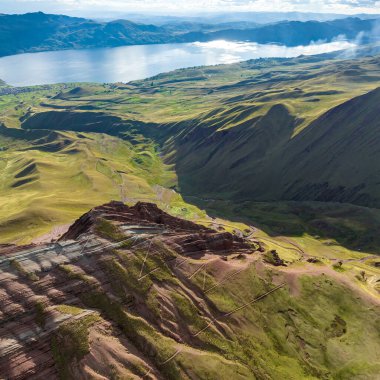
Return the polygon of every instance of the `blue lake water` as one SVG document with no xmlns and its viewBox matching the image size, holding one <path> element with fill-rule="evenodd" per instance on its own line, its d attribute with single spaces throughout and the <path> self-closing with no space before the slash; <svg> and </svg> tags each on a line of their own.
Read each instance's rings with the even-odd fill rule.
<svg viewBox="0 0 380 380">
<path fill-rule="evenodd" d="M 21 86 L 70 82 L 125 82 L 149 77 L 162 72 L 166 72 L 176 69 L 196 66 L 232 63 L 250 59 L 272 57 L 295 57 L 301 55 L 309 55 L 322 53 L 354 47 L 355 45 L 345 41 L 339 41 L 330 43 L 312 44 L 307 46 L 289 47 L 271 44 L 265 45 L 243 42 L 213 41 L 206 43 L 169 44 L 153 45 L 127 46 L 112 48 L 54 51 L 22 54 L 0 58 L 0 78 L 12 86 Z"/>
</svg>

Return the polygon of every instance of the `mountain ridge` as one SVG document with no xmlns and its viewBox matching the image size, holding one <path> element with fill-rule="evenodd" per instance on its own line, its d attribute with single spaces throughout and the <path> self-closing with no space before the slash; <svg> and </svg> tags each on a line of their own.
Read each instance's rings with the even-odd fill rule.
<svg viewBox="0 0 380 380">
<path fill-rule="evenodd" d="M 108 22 L 101 22 L 88 19 L 42 13 L 42 12 L 19 15 L 0 15 L 0 56 L 31 52 L 37 52 L 55 50 L 112 47 L 131 45 L 209 41 L 220 39 L 257 42 L 258 43 L 277 43 L 282 45 L 293 46 L 305 44 L 322 40 L 329 42 L 345 34 L 348 40 L 355 40 L 359 34 L 361 43 L 377 42 L 377 35 L 372 32 L 380 22 L 376 19 L 348 18 L 322 22 L 312 21 L 283 21 L 278 23 L 266 25 L 256 25 L 254 29 L 249 29 L 250 25 L 228 24 L 213 25 L 191 24 L 173 24 L 160 26 L 141 24 L 126 20 L 115 20 Z"/>
<path fill-rule="evenodd" d="M 379 37 L 371 32 L 377 27 L 379 20 L 362 20 L 359 18 L 349 17 L 341 20 L 337 20 L 321 22 L 317 21 L 283 21 L 270 25 L 265 25 L 254 29 L 238 30 L 228 30 L 213 32 L 206 34 L 201 33 L 184 35 L 183 39 L 189 42 L 195 40 L 204 41 L 202 42 L 222 39 L 240 41 L 247 41 L 256 42 L 261 44 L 278 43 L 290 46 L 308 45 L 312 42 L 325 41 L 330 42 L 336 39 L 340 36 L 348 40 L 352 41 L 356 39 L 359 33 L 362 33 L 361 39 L 361 43 L 368 43 L 375 42 Z"/>
<path fill-rule="evenodd" d="M 380 207 L 379 191 L 376 184 L 380 169 L 370 158 L 377 152 L 374 142 L 379 140 L 380 125 L 377 116 L 380 87 L 365 94 L 347 101 L 326 112 L 292 138 L 293 131 L 300 122 L 290 116 L 289 112 L 283 104 L 273 105 L 265 115 L 257 119 L 247 120 L 247 125 L 225 131 L 216 129 L 213 135 L 210 130 L 206 138 L 195 131 L 190 133 L 193 137 L 189 141 L 180 134 L 174 146 L 168 146 L 168 153 L 175 164 L 180 178 L 183 172 L 186 182 L 182 182 L 182 189 L 185 194 L 191 195 L 191 189 L 196 189 L 197 194 L 207 194 L 211 198 L 219 193 L 228 192 L 228 199 L 266 201 L 338 201 L 370 207 Z M 344 165 L 337 162 L 347 162 L 347 154 L 356 159 L 350 164 L 356 175 L 352 180 L 349 173 L 344 174 Z M 341 135 L 347 146 L 342 152 L 335 151 Z M 340 133 L 335 129 L 333 134 L 326 130 L 326 123 L 331 129 L 336 125 Z M 370 176 L 357 180 L 361 173 L 367 173 L 370 167 Z M 314 176 L 323 182 L 311 185 Z M 244 179 L 244 186 L 241 186 L 245 173 L 250 173 L 250 177 Z M 361 118 L 362 112 L 368 112 L 364 122 Z M 359 131 L 354 129 L 355 123 L 361 126 Z M 364 152 L 359 149 L 364 146 L 370 149 Z M 223 179 L 226 174 L 230 180 L 226 183 Z M 170 154 L 171 150 L 177 152 L 175 156 Z M 337 171 L 339 177 L 335 178 L 334 171 Z M 335 153 L 345 158 L 334 157 Z M 271 128 L 281 128 L 272 132 Z M 351 130 L 347 131 L 349 121 Z M 372 144 L 368 140 L 372 135 Z M 205 149 L 213 154 L 206 154 Z M 368 139 L 365 144 L 362 139 Z M 251 129 L 247 128 L 251 122 Z M 272 184 L 275 178 L 276 185 Z M 323 153 L 317 150 L 322 149 Z"/>
<path fill-rule="evenodd" d="M 224 231 L 218 231 L 170 216 L 153 204 L 140 202 L 131 207 L 119 202 L 111 202 L 94 208 L 77 220 L 60 240 L 33 246 L 0 245 L 0 298 L 2 302 L 0 330 L 0 375 L 10 380 L 35 380 L 44 376 L 50 379 L 85 379 L 91 376 L 110 378 L 121 376 L 137 379 L 142 377 L 154 380 L 197 379 L 216 378 L 221 379 L 294 378 L 299 379 L 346 378 L 359 370 L 370 379 L 375 378 L 380 365 L 375 353 L 380 349 L 377 338 L 380 301 L 355 286 L 353 280 L 323 264 L 318 265 L 302 260 L 302 268 L 296 259 L 281 260 L 275 251 L 268 250 L 266 242 L 249 234 L 243 237 Z M 365 347 L 362 340 L 364 333 L 367 337 Z"/>
</svg>

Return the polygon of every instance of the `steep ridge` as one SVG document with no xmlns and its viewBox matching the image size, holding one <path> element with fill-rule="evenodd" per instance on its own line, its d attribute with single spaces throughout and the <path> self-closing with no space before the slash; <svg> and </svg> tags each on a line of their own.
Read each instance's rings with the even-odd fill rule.
<svg viewBox="0 0 380 380">
<path fill-rule="evenodd" d="M 51 379 L 58 378 L 84 378 L 97 370 L 106 375 L 116 369 L 133 377 L 142 376 L 145 370 L 146 378 L 162 378 L 150 359 L 145 364 L 142 358 L 159 354 L 156 350 L 167 349 L 154 345 L 160 342 L 144 342 L 148 337 L 138 336 L 139 332 L 137 315 L 147 313 L 146 317 L 149 322 L 156 311 L 147 309 L 141 292 L 150 288 L 149 274 L 156 270 L 151 265 L 158 265 L 157 269 L 167 271 L 169 263 L 188 257 L 200 258 L 206 255 L 224 255 L 252 252 L 253 245 L 228 233 L 219 233 L 187 221 L 175 218 L 161 211 L 154 204 L 140 203 L 133 207 L 128 207 L 118 201 L 94 209 L 80 218 L 58 242 L 47 245 L 23 247 L 2 246 L 0 252 L 2 308 L 1 316 L 0 377 L 10 379 L 32 379 L 47 376 Z M 93 325 L 97 328 L 90 333 L 97 334 L 106 355 L 116 355 L 110 363 L 118 365 L 113 369 L 97 358 L 87 358 L 82 364 L 78 363 L 81 347 L 70 346 L 73 332 L 82 334 L 81 338 L 88 340 L 88 332 L 81 331 Z M 139 278 L 128 277 L 125 259 L 131 254 L 137 254 L 142 249 L 147 252 Z M 83 302 L 93 304 L 98 309 L 97 302 L 107 302 L 116 314 L 111 318 L 116 318 L 114 326 L 102 319 L 96 310 L 84 310 L 72 305 L 83 306 Z M 180 343 L 182 340 L 168 320 L 162 319 L 155 334 L 157 339 L 166 341 L 161 334 L 165 333 Z M 135 336 L 143 352 L 137 353 L 135 348 L 129 353 L 131 342 L 127 344 L 116 324 L 128 324 L 120 327 L 129 331 L 127 335 Z M 163 287 L 161 295 L 154 291 L 156 297 L 166 304 L 169 300 Z M 136 317 L 123 315 L 123 307 L 135 310 Z M 195 295 L 188 289 L 183 302 L 190 302 Z M 143 322 L 143 329 L 155 331 L 153 327 Z M 62 338 L 63 347 L 55 347 L 56 342 Z M 116 333 L 114 345 L 108 342 Z M 209 314 L 208 307 L 202 304 L 205 313 Z M 167 274 L 158 280 L 165 283 Z M 65 352 L 66 347 L 76 352 Z M 123 252 L 115 253 L 120 247 Z M 61 332 L 69 335 L 61 337 Z M 135 262 L 134 270 L 138 270 Z M 173 313 L 175 309 L 167 311 Z M 133 322 L 135 327 L 129 326 Z"/>
<path fill-rule="evenodd" d="M 297 120 L 289 112 L 285 106 L 280 104 L 272 106 L 264 116 L 256 116 L 253 109 L 252 116 L 239 123 L 234 128 L 222 129 L 218 123 L 214 128 L 206 118 L 205 125 L 196 125 L 189 131 L 182 131 L 172 146 L 169 145 L 165 147 L 169 153 L 172 149 L 177 153 L 171 157 L 171 163 L 175 163 L 181 190 L 186 194 L 194 193 L 198 195 L 202 194 L 206 197 L 220 197 L 216 194 L 227 194 L 232 195 L 239 192 L 242 187 L 250 189 L 253 183 L 259 183 L 260 179 L 256 174 L 267 160 L 269 160 L 275 151 L 281 149 L 289 140 L 293 131 L 297 124 Z M 220 121 L 223 126 L 224 115 L 222 115 Z M 246 173 L 250 173 L 250 178 L 246 178 Z"/>
<path fill-rule="evenodd" d="M 183 220 L 172 216 L 159 209 L 156 204 L 148 203 L 138 203 L 133 207 L 129 207 L 120 202 L 113 202 L 109 204 L 95 208 L 78 219 L 61 238 L 61 240 L 74 239 L 78 238 L 83 233 L 88 233 L 96 224 L 99 218 L 112 219 L 110 220 L 132 224 L 137 221 L 142 225 L 160 224 L 171 228 L 175 230 L 189 230 L 209 232 L 214 232 L 207 228 L 189 221 Z"/>
<path fill-rule="evenodd" d="M 380 88 L 344 103 L 330 110 L 315 121 L 304 132 L 299 134 L 290 142 L 288 152 L 292 152 L 291 155 L 283 155 L 283 191 L 282 197 L 286 199 L 301 200 L 334 201 L 351 203 L 373 207 L 379 207 L 380 181 L 380 168 L 377 147 L 380 141 L 380 121 L 378 117 L 380 108 Z M 291 178 L 292 182 L 287 182 L 287 178 Z"/>
<path fill-rule="evenodd" d="M 327 267 L 317 268 L 276 267 L 266 262 L 268 256 L 263 243 L 256 239 L 240 238 L 229 233 L 217 231 L 167 215 L 153 204 L 139 203 L 130 208 L 119 202 L 112 202 L 92 210 L 79 218 L 59 241 L 37 246 L 0 245 L 0 298 L 2 304 L 0 326 L 0 377 L 12 380 L 49 378 L 54 379 L 120 378 L 177 379 L 245 379 L 288 378 L 317 379 L 350 378 L 358 369 L 369 379 L 375 379 L 380 367 L 377 354 L 380 349 L 378 302 L 352 290 L 339 274 L 334 274 Z M 367 337 L 365 343 L 361 340 L 364 333 Z"/>
<path fill-rule="evenodd" d="M 380 207 L 379 184 L 380 168 L 377 161 L 380 126 L 378 117 L 380 96 L 380 87 L 366 94 L 353 99 L 331 109 L 294 136 L 294 132 L 302 120 L 294 117 L 285 105 L 280 103 L 271 107 L 263 116 L 255 116 L 255 108 L 252 109 L 252 116 L 232 128 L 226 129 L 221 127 L 223 115 L 219 115 L 221 122 L 214 127 L 207 117 L 205 121 L 188 126 L 176 127 L 177 137 L 171 138 L 165 148 L 171 163 L 175 163 L 181 189 L 185 194 L 216 198 L 225 198 L 239 200 L 274 201 L 278 200 L 344 202 L 373 207 Z"/>
</svg>

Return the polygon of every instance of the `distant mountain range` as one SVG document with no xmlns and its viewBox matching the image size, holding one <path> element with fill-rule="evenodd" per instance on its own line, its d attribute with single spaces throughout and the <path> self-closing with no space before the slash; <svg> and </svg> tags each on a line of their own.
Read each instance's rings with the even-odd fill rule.
<svg viewBox="0 0 380 380">
<path fill-rule="evenodd" d="M 184 41 L 209 41 L 222 39 L 231 40 L 248 41 L 262 43 L 277 43 L 289 46 L 306 45 L 313 41 L 331 41 L 339 36 L 351 40 L 360 39 L 360 43 L 368 43 L 373 41 L 379 39 L 380 35 L 377 31 L 377 26 L 380 26 L 379 20 L 363 20 L 359 18 L 346 18 L 330 21 L 321 22 L 317 21 L 308 21 L 304 22 L 296 21 L 287 21 L 246 29 L 229 29 L 205 33 L 189 33 L 183 36 Z"/>
<path fill-rule="evenodd" d="M 285 21 L 278 23 L 266 25 L 260 25 L 252 21 L 234 21 L 217 24 L 209 24 L 193 22 L 178 22 L 166 24 L 161 26 L 140 24 L 125 20 L 117 20 L 109 22 L 103 22 L 60 15 L 53 15 L 40 12 L 21 15 L 0 15 L 0 56 L 11 55 L 21 53 L 54 50 L 108 47 L 130 45 L 210 41 L 218 39 L 259 42 L 257 43 L 275 43 L 293 46 L 320 40 L 330 41 L 339 36 L 349 39 L 356 39 L 359 34 L 362 42 L 369 42 L 378 38 L 377 28 L 380 22 L 376 19 L 348 18 L 322 22 L 316 21 Z"/>
<path fill-rule="evenodd" d="M 56 15 L 50 15 L 42 13 L 32 13 L 21 15 L 4 15 L 0 16 L 0 55 L 4 56 L 19 53 L 52 50 L 87 48 L 139 44 L 162 43 L 167 42 L 171 36 L 161 28 L 150 25 L 141 25 L 126 21 L 117 21 L 106 23 L 101 23 L 85 19 Z"/>
<path fill-rule="evenodd" d="M 260 25 L 288 21 L 321 21 L 319 22 L 348 18 L 347 14 L 329 13 L 282 12 L 281 12 L 211 12 L 213 13 L 185 15 L 178 16 L 174 15 L 131 14 L 119 14 L 116 18 L 123 18 L 140 23 L 149 23 L 157 25 L 162 25 L 186 22 L 215 24 L 239 22 L 253 22 Z M 363 19 L 369 19 L 380 18 L 380 14 L 358 14 L 354 16 Z M 101 17 L 104 19 L 105 15 L 96 15 L 97 18 Z"/>
</svg>

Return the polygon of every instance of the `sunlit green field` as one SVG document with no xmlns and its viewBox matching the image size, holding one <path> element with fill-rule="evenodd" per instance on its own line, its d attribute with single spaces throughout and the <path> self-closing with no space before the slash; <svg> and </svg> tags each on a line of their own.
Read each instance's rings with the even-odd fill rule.
<svg viewBox="0 0 380 380">
<path fill-rule="evenodd" d="M 73 132 L 48 133 L 40 139 L 25 135 L 29 140 L 6 138 L 2 137 L 0 143 L 4 150 L 0 151 L 0 171 L 1 175 L 0 192 L 1 213 L 0 218 L 1 241 L 23 243 L 49 231 L 55 226 L 72 223 L 79 216 L 93 207 L 111 200 L 119 200 L 132 203 L 140 200 L 157 202 L 174 213 L 189 216 L 198 211 L 199 217 L 203 214 L 195 208 L 185 204 L 177 193 L 169 189 L 175 182 L 175 172 L 161 161 L 151 144 L 140 144 L 136 146 L 117 138 L 102 134 L 80 134 Z"/>
</svg>

